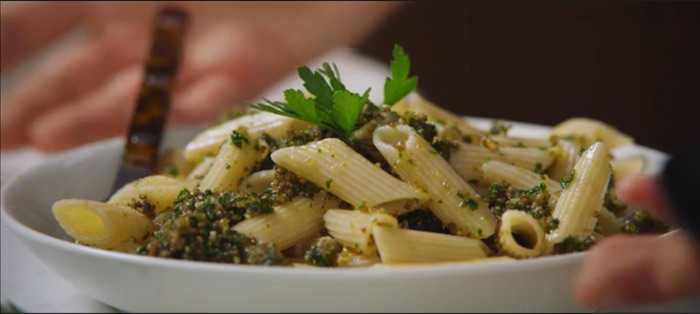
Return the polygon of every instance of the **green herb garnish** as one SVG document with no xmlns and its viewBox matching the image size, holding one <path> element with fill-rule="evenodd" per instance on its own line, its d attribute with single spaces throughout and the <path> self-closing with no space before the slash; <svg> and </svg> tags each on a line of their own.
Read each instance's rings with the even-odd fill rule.
<svg viewBox="0 0 700 314">
<path fill-rule="evenodd" d="M 4 314 L 7 313 L 23 313 L 18 307 L 11 302 L 8 301 L 8 302 L 9 303 L 0 305 L 0 313 Z"/>
<path fill-rule="evenodd" d="M 462 199 L 459 204 L 459 206 L 465 208 L 467 207 L 475 211 L 478 207 L 478 203 L 472 198 L 468 198 L 463 194 L 460 192 L 461 193 L 457 193 L 457 196 Z"/>
<path fill-rule="evenodd" d="M 230 137 L 231 141 L 231 144 L 241 149 L 244 144 L 249 144 L 250 142 L 246 132 L 244 130 L 238 131 L 240 130 L 234 130 L 231 135 Z"/>
<path fill-rule="evenodd" d="M 571 172 L 562 178 L 561 177 L 560 184 L 562 188 L 562 189 L 566 189 L 571 183 L 574 180 L 575 172 L 573 169 Z"/>
<path fill-rule="evenodd" d="M 296 89 L 288 89 L 284 91 L 284 102 L 274 102 L 267 100 L 263 103 L 252 105 L 254 109 L 273 113 L 305 121 L 333 131 L 339 135 L 349 138 L 355 128 L 357 121 L 364 106 L 368 103 L 370 88 L 361 95 L 348 91 L 340 80 L 340 75 L 336 66 L 325 63 L 319 71 L 311 71 L 307 66 L 298 67 L 298 75 L 304 82 L 304 87 L 313 97 L 306 97 L 303 91 Z"/>
<path fill-rule="evenodd" d="M 416 76 L 409 77 L 410 65 L 410 60 L 408 55 L 404 51 L 402 47 L 398 45 L 394 45 L 393 52 L 393 57 L 390 65 L 391 71 L 391 78 L 387 78 L 385 81 L 384 90 L 384 104 L 391 106 L 406 96 L 417 87 L 418 79 Z"/>
</svg>

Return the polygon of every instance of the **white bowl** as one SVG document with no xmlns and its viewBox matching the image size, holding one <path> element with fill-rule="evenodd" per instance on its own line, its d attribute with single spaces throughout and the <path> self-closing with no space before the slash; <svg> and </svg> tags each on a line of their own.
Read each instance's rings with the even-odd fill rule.
<svg viewBox="0 0 700 314">
<path fill-rule="evenodd" d="M 14 179 L 2 192 L 2 220 L 48 266 L 89 296 L 120 309 L 128 311 L 193 311 L 216 312 L 247 311 L 283 311 L 287 312 L 326 311 L 352 312 L 357 311 L 447 311 L 452 312 L 477 311 L 584 311 L 574 304 L 570 294 L 573 278 L 583 259 L 584 253 L 547 257 L 526 261 L 422 266 L 418 267 L 349 269 L 292 268 L 227 265 L 164 259 L 125 254 L 90 248 L 72 243 L 53 218 L 50 208 L 54 201 L 65 198 L 105 199 L 108 195 L 121 153 L 121 141 L 111 140 L 76 149 L 60 155 Z M 657 171 L 666 155 L 651 149 L 633 146 L 614 152 L 619 155 L 640 154 L 646 157 L 650 171 Z M 512 131 L 514 135 L 541 136 L 548 130 L 539 126 L 517 123 Z M 174 136 L 172 143 L 183 145 L 191 136 L 191 130 Z M 474 123 L 484 125 L 489 121 L 473 118 Z"/>
</svg>

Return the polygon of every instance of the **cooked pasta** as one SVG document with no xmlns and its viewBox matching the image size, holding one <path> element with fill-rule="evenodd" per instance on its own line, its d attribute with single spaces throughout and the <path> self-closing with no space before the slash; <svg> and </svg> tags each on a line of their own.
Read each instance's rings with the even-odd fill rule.
<svg viewBox="0 0 700 314">
<path fill-rule="evenodd" d="M 582 147 L 573 141 L 562 139 L 557 140 L 557 146 L 555 152 L 556 157 L 548 172 L 551 177 L 556 180 L 559 180 L 571 172 L 574 167 L 579 155 Z"/>
<path fill-rule="evenodd" d="M 661 233 L 669 228 L 638 211 L 634 210 L 615 197 L 615 182 L 644 170 L 644 160 L 635 157 L 616 159 L 608 150 L 634 143 L 632 138 L 601 122 L 585 118 L 568 119 L 542 137 L 522 137 L 509 134 L 511 126 L 496 120 L 489 129 L 479 128 L 413 92 L 418 80 L 410 74 L 409 58 L 399 46 L 394 48 L 391 76 L 385 83 L 383 103 L 369 102 L 369 88 L 363 92 L 349 90 L 334 65 L 323 64 L 321 69 L 298 68 L 305 89 L 286 89 L 279 100 L 265 100 L 252 105 L 246 113 L 203 131 L 183 149 L 173 148 L 160 162 L 157 173 L 124 185 L 105 202 L 69 199 L 54 202 L 53 215 L 69 237 L 82 244 L 115 251 L 153 257 L 234 264 L 301 267 L 412 267 L 429 264 L 478 263 L 516 260 L 585 250 L 602 238 L 617 233 Z"/>
<path fill-rule="evenodd" d="M 338 203 L 335 198 L 324 193 L 320 193 L 312 199 L 300 197 L 288 203 L 275 207 L 273 213 L 259 216 L 247 219 L 236 225 L 233 229 L 238 232 L 264 242 L 274 244 L 277 249 L 282 250 L 289 248 L 299 241 L 320 233 L 322 227 L 323 215 L 326 209 L 336 207 Z"/>
<path fill-rule="evenodd" d="M 398 227 L 398 223 L 395 217 L 379 212 L 373 213 L 369 213 L 358 210 L 353 210 L 331 209 L 324 214 L 324 224 L 330 235 L 348 249 L 368 256 L 376 254 L 376 250 L 371 235 L 373 226 L 380 225 L 394 227 Z"/>
<path fill-rule="evenodd" d="M 216 155 L 222 145 L 229 137 L 233 131 L 240 129 L 246 129 L 251 139 L 257 139 L 264 133 L 276 138 L 284 136 L 288 131 L 309 126 L 301 121 L 280 116 L 264 112 L 254 112 L 232 120 L 215 127 L 207 129 L 195 137 L 185 148 L 184 155 L 187 160 L 193 162 L 200 162 L 205 156 L 212 155 Z"/>
<path fill-rule="evenodd" d="M 630 144 L 634 142 L 632 138 L 622 133 L 618 130 L 600 121 L 586 118 L 572 118 L 563 122 L 556 126 L 551 130 L 550 134 L 560 137 L 568 137 L 572 136 L 580 138 L 586 147 L 592 145 L 595 141 L 600 141 L 604 143 L 611 149 Z"/>
<path fill-rule="evenodd" d="M 461 176 L 466 180 L 476 180 L 481 179 L 481 165 L 485 162 L 491 160 L 497 160 L 513 164 L 526 169 L 542 171 L 546 170 L 553 161 L 553 157 L 550 151 L 534 148 L 506 147 L 496 147 L 489 149 L 481 145 L 474 144 L 460 143 L 455 151 L 449 160 L 450 164 L 457 172 Z"/>
<path fill-rule="evenodd" d="M 500 228 L 498 234 L 498 242 L 501 250 L 507 255 L 517 258 L 529 258 L 538 256 L 544 253 L 546 247 L 544 231 L 538 221 L 530 215 L 522 211 L 512 210 L 508 210 L 502 215 Z"/>
<path fill-rule="evenodd" d="M 396 201 L 412 201 L 426 198 L 422 193 L 413 187 L 393 177 L 373 164 L 340 140 L 331 138 L 301 146 L 279 149 L 272 154 L 272 160 L 277 164 L 314 183 L 356 207 L 373 207 Z"/>
<path fill-rule="evenodd" d="M 570 182 L 562 192 L 557 203 L 552 216 L 560 221 L 557 229 L 549 235 L 549 240 L 555 243 L 561 241 L 570 236 L 586 236 L 592 234 L 596 221 L 596 215 L 601 211 L 610 176 L 610 168 L 608 150 L 605 144 L 601 142 L 596 142 L 582 154 L 572 172 Z"/>
<path fill-rule="evenodd" d="M 372 234 L 377 246 L 382 263 L 389 264 L 418 263 L 434 263 L 439 262 L 462 261 L 484 258 L 488 256 L 488 248 L 479 240 L 464 237 L 427 232 L 394 228 L 383 226 L 375 226 L 372 230 Z"/>
<path fill-rule="evenodd" d="M 209 170 L 200 183 L 200 188 L 204 190 L 210 190 L 219 192 L 226 191 L 236 191 L 244 177 L 248 175 L 256 164 L 267 156 L 268 150 L 267 146 L 260 143 L 246 142 L 238 143 L 241 145 L 236 145 L 233 141 L 233 139 L 229 139 L 222 145 Z"/>
<path fill-rule="evenodd" d="M 61 227 L 73 238 L 81 243 L 105 249 L 115 249 L 133 240 L 138 241 L 142 240 L 152 228 L 152 223 L 147 217 L 130 207 L 87 200 L 67 199 L 56 202 L 52 208 L 53 213 Z"/>
<path fill-rule="evenodd" d="M 443 223 L 454 226 L 457 233 L 477 238 L 487 238 L 495 232 L 495 218 L 488 210 L 488 206 L 473 189 L 463 179 L 459 177 L 446 161 L 437 154 L 431 146 L 411 128 L 405 125 L 396 127 L 384 126 L 375 130 L 373 141 L 376 147 L 402 179 L 421 188 L 427 192 L 431 199 L 430 208 Z"/>
<path fill-rule="evenodd" d="M 154 216 L 155 215 L 167 210 L 173 203 L 180 191 L 184 189 L 190 189 L 194 187 L 194 182 L 190 181 L 184 181 L 161 175 L 156 175 L 143 178 L 130 183 L 121 188 L 109 198 L 108 203 L 117 205 L 130 206 L 152 206 Z"/>
</svg>

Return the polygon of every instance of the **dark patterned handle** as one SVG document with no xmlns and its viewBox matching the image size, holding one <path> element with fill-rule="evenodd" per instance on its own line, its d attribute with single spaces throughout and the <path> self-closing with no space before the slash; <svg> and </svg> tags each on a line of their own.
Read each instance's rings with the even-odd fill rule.
<svg viewBox="0 0 700 314">
<path fill-rule="evenodd" d="M 179 66 L 185 33 L 189 23 L 189 16 L 183 9 L 169 7 L 161 10 L 155 17 L 152 38 L 152 44 L 148 58 L 145 65 L 143 80 L 129 127 L 123 154 L 122 162 L 114 187 L 116 189 L 129 182 L 155 172 L 157 166 L 159 149 L 163 134 L 164 125 L 169 111 L 171 96 Z"/>
</svg>

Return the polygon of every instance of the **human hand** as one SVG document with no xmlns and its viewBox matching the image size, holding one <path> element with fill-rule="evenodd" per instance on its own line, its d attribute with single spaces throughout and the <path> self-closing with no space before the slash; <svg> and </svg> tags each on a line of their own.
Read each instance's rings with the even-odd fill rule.
<svg viewBox="0 0 700 314">
<path fill-rule="evenodd" d="M 152 18 L 159 5 L 152 3 L 123 5 L 99 3 L 63 4 L 3 4 L 0 19 L 2 34 L 0 71 L 6 71 L 49 42 L 76 26 L 83 26 L 88 32 L 87 39 L 53 56 L 41 65 L 8 96 L 2 95 L 0 148 L 4 150 L 31 144 L 44 151 L 58 151 L 125 132 L 142 75 L 142 62 L 147 52 Z M 177 123 L 203 122 L 215 116 L 228 104 L 257 96 L 265 88 L 308 60 L 336 46 L 350 44 L 369 31 L 386 14 L 395 8 L 396 4 L 274 4 L 180 3 L 193 15 L 171 109 L 171 119 Z"/>
<path fill-rule="evenodd" d="M 654 236 L 615 236 L 604 240 L 592 248 L 587 257 L 576 281 L 574 292 L 576 299 L 582 304 L 593 307 L 611 307 L 668 301 L 681 297 L 700 294 L 700 248 L 683 232 L 675 232 L 671 235 L 662 237 Z M 625 179 L 617 188 L 619 197 L 625 202 L 648 210 L 658 218 L 672 224 L 676 218 L 656 180 L 646 176 L 636 176 Z"/>
</svg>

